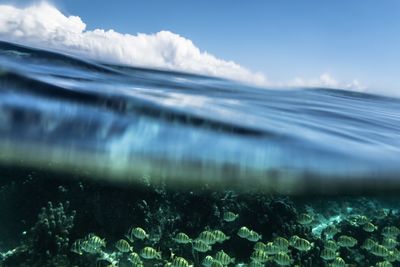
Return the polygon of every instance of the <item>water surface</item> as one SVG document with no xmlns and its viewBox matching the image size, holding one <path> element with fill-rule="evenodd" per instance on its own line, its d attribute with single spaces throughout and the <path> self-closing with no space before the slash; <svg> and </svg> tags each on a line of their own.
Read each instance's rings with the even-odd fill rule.
<svg viewBox="0 0 400 267">
<path fill-rule="evenodd" d="M 294 89 L 258 88 L 220 79 L 191 74 L 104 64 L 53 52 L 0 42 L 0 163 L 6 165 L 22 165 L 61 171 L 89 172 L 92 176 L 121 181 L 130 181 L 138 178 L 155 179 L 163 178 L 174 183 L 183 183 L 250 186 L 261 186 L 267 190 L 277 190 L 283 192 L 299 192 L 303 190 L 352 190 L 399 185 L 397 179 L 400 169 L 400 100 L 381 96 L 330 89 Z"/>
</svg>

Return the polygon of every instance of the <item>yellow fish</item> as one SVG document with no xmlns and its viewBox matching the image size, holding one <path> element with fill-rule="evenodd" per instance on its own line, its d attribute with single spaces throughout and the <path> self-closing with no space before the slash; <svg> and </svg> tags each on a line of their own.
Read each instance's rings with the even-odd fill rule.
<svg viewBox="0 0 400 267">
<path fill-rule="evenodd" d="M 232 258 L 226 253 L 222 250 L 221 250 L 217 252 L 215 256 L 215 259 L 224 265 L 228 265 L 235 262 L 235 258 Z"/>
<path fill-rule="evenodd" d="M 347 247 L 347 248 L 355 246 L 357 244 L 357 240 L 355 238 L 345 235 L 343 235 L 338 238 L 337 243 L 342 247 Z"/>
<path fill-rule="evenodd" d="M 217 237 L 212 233 L 214 232 L 208 231 L 205 231 L 201 232 L 198 238 L 200 240 L 209 245 L 212 245 L 216 243 L 217 241 Z"/>
<path fill-rule="evenodd" d="M 377 228 L 373 223 L 369 222 L 365 223 L 363 226 L 363 230 L 370 233 L 375 231 Z"/>
<path fill-rule="evenodd" d="M 172 262 L 171 267 L 187 267 L 191 266 L 187 260 L 181 257 L 175 257 Z"/>
<path fill-rule="evenodd" d="M 338 254 L 336 251 L 330 249 L 326 249 L 326 248 L 322 250 L 320 254 L 320 257 L 325 260 L 334 260 Z"/>
<path fill-rule="evenodd" d="M 389 250 L 383 246 L 378 244 L 377 244 L 373 246 L 372 246 L 370 250 L 370 252 L 376 256 L 383 257 L 385 257 L 389 255 Z"/>
<path fill-rule="evenodd" d="M 201 252 L 206 252 L 210 250 L 211 250 L 211 246 L 207 244 L 201 240 L 196 239 L 192 244 L 194 250 Z"/>
<path fill-rule="evenodd" d="M 260 241 L 258 240 L 262 239 L 262 235 L 261 235 L 256 232 L 252 230 L 250 230 L 249 235 L 245 238 L 250 241 L 255 242 Z"/>
<path fill-rule="evenodd" d="M 192 241 L 188 235 L 184 233 L 180 232 L 182 233 L 175 234 L 177 235 L 172 239 L 176 242 L 180 244 L 187 244 L 192 242 Z"/>
<path fill-rule="evenodd" d="M 139 227 L 134 227 L 136 228 L 132 228 L 126 236 L 132 243 L 135 237 L 136 238 L 141 240 L 145 240 L 143 239 L 149 238 L 149 236 L 144 229 L 143 229 Z"/>
<path fill-rule="evenodd" d="M 244 226 L 242 227 L 238 230 L 237 235 L 242 238 L 247 238 L 250 234 L 250 230 L 246 227 Z"/>
<path fill-rule="evenodd" d="M 224 221 L 228 222 L 232 222 L 236 220 L 239 216 L 239 215 L 229 211 L 223 213 L 223 217 Z"/>
<path fill-rule="evenodd" d="M 121 252 L 125 253 L 130 251 L 131 250 L 131 246 L 130 245 L 126 240 L 122 239 L 116 242 L 115 247 Z"/>
<path fill-rule="evenodd" d="M 294 242 L 293 247 L 299 250 L 300 251 L 306 251 L 310 250 L 313 246 L 313 243 L 311 243 L 307 240 L 302 238 L 299 238 Z"/>
<path fill-rule="evenodd" d="M 261 262 L 259 263 L 264 263 L 268 261 L 269 259 L 268 255 L 265 251 L 261 250 L 255 250 L 250 257 L 252 261 Z"/>
<path fill-rule="evenodd" d="M 144 247 L 140 252 L 140 256 L 145 259 L 161 259 L 161 253 L 155 250 L 154 248 L 150 247 Z"/>
<path fill-rule="evenodd" d="M 306 225 L 310 224 L 314 220 L 312 216 L 306 213 L 303 213 L 299 215 L 297 221 L 302 225 Z"/>
<path fill-rule="evenodd" d="M 282 250 L 286 251 L 289 246 L 289 241 L 286 239 L 281 237 L 277 237 L 273 242 L 278 249 L 282 251 Z"/>
<path fill-rule="evenodd" d="M 278 264 L 282 266 L 287 266 L 291 265 L 293 261 L 288 254 L 287 254 L 283 252 L 280 252 L 274 256 L 274 261 Z"/>
</svg>

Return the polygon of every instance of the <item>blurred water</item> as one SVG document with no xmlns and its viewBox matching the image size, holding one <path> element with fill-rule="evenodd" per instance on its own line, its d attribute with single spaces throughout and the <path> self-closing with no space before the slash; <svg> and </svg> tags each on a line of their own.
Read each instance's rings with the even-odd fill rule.
<svg viewBox="0 0 400 267">
<path fill-rule="evenodd" d="M 318 89 L 305 89 L 277 90 L 251 87 L 225 80 L 189 74 L 102 64 L 75 58 L 67 55 L 0 42 L 0 163 L 4 165 L 28 166 L 63 171 L 77 171 L 112 180 L 129 181 L 142 177 L 149 179 L 163 178 L 176 183 L 213 183 L 217 185 L 261 186 L 268 190 L 287 192 L 300 192 L 304 190 L 339 190 L 348 184 L 355 190 L 370 187 L 399 185 L 396 178 L 400 172 L 400 100 L 391 98 L 340 90 Z"/>
</svg>

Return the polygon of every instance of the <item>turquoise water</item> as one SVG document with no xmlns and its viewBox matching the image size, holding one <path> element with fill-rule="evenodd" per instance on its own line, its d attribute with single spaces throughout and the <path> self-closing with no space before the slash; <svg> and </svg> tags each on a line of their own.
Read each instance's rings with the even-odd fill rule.
<svg viewBox="0 0 400 267">
<path fill-rule="evenodd" d="M 2 42 L 0 46 L 0 121 L 0 145 L 3 151 L 0 162 L 15 164 L 23 160 L 25 165 L 44 166 L 57 170 L 88 170 L 101 178 L 126 181 L 131 176 L 145 176 L 152 180 L 163 175 L 172 183 L 203 183 L 255 185 L 280 192 L 313 191 L 325 191 L 327 187 L 361 189 L 374 189 L 376 182 L 383 186 L 395 186 L 400 169 L 400 100 L 396 99 L 341 90 L 321 89 L 273 89 L 256 88 L 219 79 L 189 74 L 102 64 L 55 53 Z"/>
</svg>

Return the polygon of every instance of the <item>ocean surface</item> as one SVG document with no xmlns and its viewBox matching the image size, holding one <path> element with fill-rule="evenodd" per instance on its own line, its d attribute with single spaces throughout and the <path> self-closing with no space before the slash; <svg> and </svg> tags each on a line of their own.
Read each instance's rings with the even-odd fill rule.
<svg viewBox="0 0 400 267">
<path fill-rule="evenodd" d="M 43 167 L 63 171 L 90 171 L 94 177 L 122 181 L 145 177 L 153 180 L 162 177 L 173 183 L 213 183 L 217 185 L 261 186 L 267 190 L 282 192 L 316 191 L 345 188 L 350 184 L 352 189 L 375 187 L 377 183 L 383 187 L 396 185 L 400 169 L 400 99 L 348 91 L 319 88 L 315 89 L 294 88 L 290 89 L 257 88 L 221 79 L 183 73 L 104 64 L 53 52 L 0 42 L 0 163 Z"/>
</svg>

